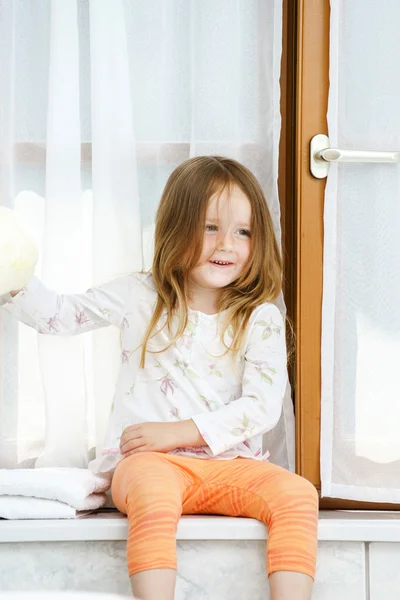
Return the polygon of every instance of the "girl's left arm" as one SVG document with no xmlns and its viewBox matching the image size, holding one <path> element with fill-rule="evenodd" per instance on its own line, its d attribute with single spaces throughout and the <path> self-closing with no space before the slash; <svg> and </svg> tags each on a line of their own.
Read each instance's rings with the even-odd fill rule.
<svg viewBox="0 0 400 600">
<path fill-rule="evenodd" d="M 254 319 L 245 354 L 245 364 L 242 381 L 242 397 L 215 411 L 196 415 L 192 419 L 200 434 L 215 456 L 254 436 L 265 433 L 273 428 L 277 423 L 281 415 L 283 399 L 287 383 L 287 359 L 284 322 L 278 308 L 274 305 L 267 303 L 258 310 Z"/>
</svg>

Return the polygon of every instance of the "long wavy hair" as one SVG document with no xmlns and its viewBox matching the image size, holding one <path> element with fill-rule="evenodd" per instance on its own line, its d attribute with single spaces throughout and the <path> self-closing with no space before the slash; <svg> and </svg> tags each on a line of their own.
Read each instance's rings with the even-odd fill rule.
<svg viewBox="0 0 400 600">
<path fill-rule="evenodd" d="M 243 165 L 232 159 L 216 156 L 200 156 L 185 161 L 172 172 L 165 186 L 156 215 L 154 257 L 151 272 L 157 292 L 157 299 L 153 314 L 142 342 L 140 367 L 144 369 L 146 351 L 157 353 L 165 350 L 183 335 L 188 321 L 188 305 L 190 272 L 197 266 L 202 250 L 208 202 L 213 195 L 236 186 L 246 195 L 251 205 L 251 248 L 249 262 L 239 278 L 220 290 L 217 306 L 218 313 L 228 309 L 228 318 L 221 336 L 224 346 L 236 356 L 242 346 L 247 324 L 254 308 L 267 301 L 274 301 L 280 293 L 282 284 L 282 261 L 269 210 L 262 189 L 255 176 Z M 171 336 L 169 344 L 162 350 L 148 350 L 148 342 L 161 330 L 156 328 L 162 314 L 166 309 L 166 320 L 161 329 L 167 327 Z M 233 337 L 230 345 L 226 346 L 223 338 L 228 326 L 232 327 Z M 173 316 L 179 307 L 177 327 L 173 336 L 171 327 Z"/>
</svg>

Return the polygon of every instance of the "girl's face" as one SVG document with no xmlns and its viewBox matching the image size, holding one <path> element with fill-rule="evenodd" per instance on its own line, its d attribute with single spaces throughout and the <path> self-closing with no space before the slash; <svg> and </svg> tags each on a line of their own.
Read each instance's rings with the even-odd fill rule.
<svg viewBox="0 0 400 600">
<path fill-rule="evenodd" d="M 226 186 L 222 193 L 217 193 L 210 198 L 207 210 L 202 252 L 198 264 L 191 272 L 190 279 L 195 286 L 208 290 L 223 288 L 237 279 L 242 273 L 248 264 L 251 250 L 251 233 L 250 229 L 251 217 L 251 205 L 246 195 L 236 186 L 230 187 Z"/>
</svg>

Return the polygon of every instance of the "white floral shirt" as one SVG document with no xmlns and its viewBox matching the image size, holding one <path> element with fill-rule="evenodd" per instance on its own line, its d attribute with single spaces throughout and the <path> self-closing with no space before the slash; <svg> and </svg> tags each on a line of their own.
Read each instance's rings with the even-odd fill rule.
<svg viewBox="0 0 400 600">
<path fill-rule="evenodd" d="M 157 296 L 152 276 L 148 274 L 134 273 L 78 295 L 60 295 L 46 288 L 37 278 L 33 278 L 17 296 L 7 298 L 3 307 L 20 320 L 43 334 L 78 334 L 112 324 L 121 330 L 121 364 L 111 411 L 107 435 L 101 456 L 90 463 L 89 468 L 96 472 L 111 472 L 120 460 L 119 441 L 123 430 L 129 425 L 144 422 L 170 422 L 192 418 L 208 446 L 202 447 L 178 448 L 173 453 L 202 458 L 231 459 L 239 456 L 262 459 L 262 434 L 273 428 L 280 417 L 287 379 L 285 338 L 283 319 L 277 307 L 271 303 L 264 303 L 253 311 L 246 332 L 243 347 L 235 360 L 230 352 L 224 355 L 226 349 L 219 335 L 228 311 L 213 316 L 189 309 L 189 319 L 184 335 L 166 351 L 158 354 L 147 352 L 145 369 L 139 369 L 141 349 L 140 345 L 153 311 Z M 149 349 L 162 349 L 168 344 L 167 327 L 150 340 Z M 229 327 L 224 338 L 229 347 L 232 331 Z M 166 310 L 160 319 L 160 325 L 165 322 Z"/>
</svg>

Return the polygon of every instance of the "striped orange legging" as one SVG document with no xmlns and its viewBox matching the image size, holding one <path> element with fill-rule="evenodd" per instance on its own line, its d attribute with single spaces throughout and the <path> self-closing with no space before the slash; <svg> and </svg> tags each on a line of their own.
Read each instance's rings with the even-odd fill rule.
<svg viewBox="0 0 400 600">
<path fill-rule="evenodd" d="M 268 574 L 278 571 L 297 571 L 315 577 L 317 546 L 318 499 L 315 489 L 308 481 L 273 464 L 252 459 L 240 458 L 229 460 L 210 460 L 152 452 L 134 454 L 125 458 L 117 465 L 112 482 L 112 497 L 116 507 L 128 516 L 129 526 L 127 545 L 127 556 L 129 575 L 149 569 L 162 568 L 176 569 L 176 529 L 181 514 L 213 514 L 256 518 L 266 524 L 268 529 L 267 567 Z"/>
</svg>

